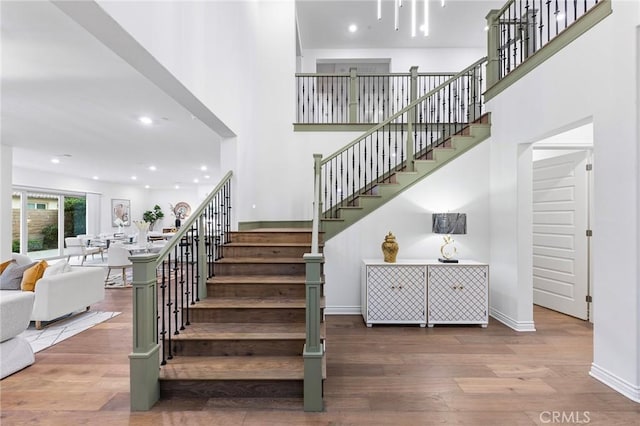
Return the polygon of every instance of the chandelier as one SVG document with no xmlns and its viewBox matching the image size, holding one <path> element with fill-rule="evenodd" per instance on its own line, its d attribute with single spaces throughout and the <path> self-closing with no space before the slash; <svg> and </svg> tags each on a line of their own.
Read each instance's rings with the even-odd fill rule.
<svg viewBox="0 0 640 426">
<path fill-rule="evenodd" d="M 429 4 L 430 0 L 423 0 L 423 25 L 419 28 L 425 37 L 429 35 Z M 417 33 L 417 0 L 411 0 L 411 36 L 415 37 Z M 400 9 L 403 8 L 405 2 L 402 0 L 394 0 L 394 27 L 397 32 L 399 29 L 399 17 Z M 382 20 L 382 0 L 377 0 L 377 19 Z M 445 7 L 445 0 L 440 0 L 441 7 Z"/>
</svg>

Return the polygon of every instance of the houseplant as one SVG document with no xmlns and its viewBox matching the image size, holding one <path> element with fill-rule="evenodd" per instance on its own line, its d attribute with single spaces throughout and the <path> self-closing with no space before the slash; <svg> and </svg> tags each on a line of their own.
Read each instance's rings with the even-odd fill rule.
<svg viewBox="0 0 640 426">
<path fill-rule="evenodd" d="M 153 208 L 153 210 L 148 210 L 143 213 L 143 220 L 149 223 L 149 230 L 153 230 L 153 228 L 157 220 L 164 218 L 164 214 L 162 211 L 160 206 L 156 204 Z"/>
</svg>

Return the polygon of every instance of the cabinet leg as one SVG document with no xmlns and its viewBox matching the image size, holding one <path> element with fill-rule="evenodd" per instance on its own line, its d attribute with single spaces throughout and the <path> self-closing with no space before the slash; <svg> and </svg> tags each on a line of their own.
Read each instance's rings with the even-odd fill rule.
<svg viewBox="0 0 640 426">
<path fill-rule="evenodd" d="M 429 329 L 430 328 L 433 328 L 434 326 L 434 324 L 428 324 Z"/>
<path fill-rule="evenodd" d="M 483 328 L 487 328 L 488 324 L 481 324 L 482 329 Z"/>
<path fill-rule="evenodd" d="M 371 323 L 367 323 L 367 327 L 370 328 L 372 327 L 372 324 Z"/>
<path fill-rule="evenodd" d="M 420 324 L 420 328 L 425 328 L 426 326 L 426 324 Z"/>
</svg>

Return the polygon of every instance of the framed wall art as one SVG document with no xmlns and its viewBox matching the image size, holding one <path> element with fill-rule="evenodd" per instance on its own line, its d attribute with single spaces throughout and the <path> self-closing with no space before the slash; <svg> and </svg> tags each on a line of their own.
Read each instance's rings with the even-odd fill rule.
<svg viewBox="0 0 640 426">
<path fill-rule="evenodd" d="M 129 226 L 131 225 L 130 210 L 130 200 L 122 199 L 111 199 L 111 221 L 113 227 Z"/>
</svg>

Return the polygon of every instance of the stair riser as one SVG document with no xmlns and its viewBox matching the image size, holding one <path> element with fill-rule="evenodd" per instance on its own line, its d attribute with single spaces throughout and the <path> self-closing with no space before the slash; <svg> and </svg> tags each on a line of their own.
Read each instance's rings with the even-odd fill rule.
<svg viewBox="0 0 640 426">
<path fill-rule="evenodd" d="M 160 392 L 162 398 L 180 397 L 181 398 L 233 398 L 270 397 L 274 398 L 303 397 L 303 380 L 242 380 L 208 381 L 188 380 L 174 381 L 160 380 Z"/>
<path fill-rule="evenodd" d="M 191 317 L 191 321 L 196 323 L 209 322 L 234 323 L 258 323 L 262 322 L 267 323 L 305 323 L 305 308 L 277 309 L 253 308 L 202 308 L 200 309 L 193 309 L 190 311 Z"/>
<path fill-rule="evenodd" d="M 215 271 L 216 275 L 305 275 L 305 264 L 303 263 L 284 264 L 268 263 L 222 263 L 218 262 L 215 266 Z"/>
<path fill-rule="evenodd" d="M 276 297 L 280 296 L 285 297 L 305 297 L 305 288 L 304 284 L 208 284 L 208 297 Z"/>
<path fill-rule="evenodd" d="M 242 246 L 231 246 L 223 247 L 223 257 L 229 258 L 232 257 L 267 258 L 275 258 L 279 257 L 290 258 L 302 258 L 303 254 L 311 252 L 311 245 L 307 246 L 264 247 Z"/>
<path fill-rule="evenodd" d="M 174 355 L 185 356 L 291 356 L 302 355 L 305 338 L 300 339 L 282 340 L 225 340 L 213 341 L 209 340 L 193 341 L 181 341 L 173 343 Z"/>
<path fill-rule="evenodd" d="M 299 232 L 293 233 L 281 232 L 283 233 L 275 232 L 232 232 L 230 235 L 230 241 L 234 243 L 262 243 L 266 244 L 273 243 L 311 243 L 311 232 Z"/>
</svg>

